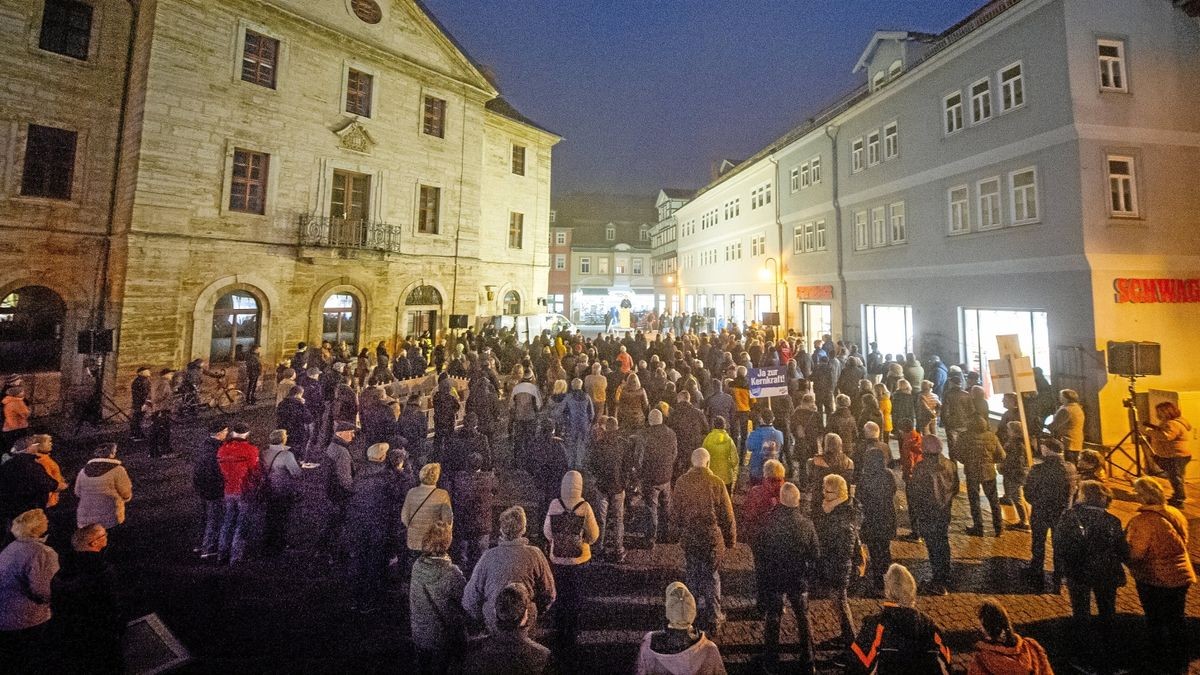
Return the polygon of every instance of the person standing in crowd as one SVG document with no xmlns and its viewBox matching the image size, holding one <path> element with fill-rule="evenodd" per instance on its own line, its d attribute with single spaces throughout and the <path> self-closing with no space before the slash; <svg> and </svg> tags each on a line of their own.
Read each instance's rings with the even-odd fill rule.
<svg viewBox="0 0 1200 675">
<path fill-rule="evenodd" d="M 828 590 L 839 619 L 843 643 L 849 645 L 854 639 L 857 631 L 848 598 L 848 591 L 851 574 L 860 554 L 860 534 L 862 522 L 862 512 L 858 505 L 850 499 L 847 481 L 839 475 L 831 474 L 824 478 L 820 508 L 814 521 L 821 551 L 820 570 L 824 588 Z"/>
<path fill-rule="evenodd" d="M 678 454 L 677 439 L 675 433 L 663 423 L 662 411 L 652 410 L 648 417 L 648 427 L 639 433 L 638 444 L 641 449 L 641 460 L 638 475 L 642 484 L 643 499 L 649 510 L 646 537 L 650 548 L 665 538 L 671 524 L 671 513 L 670 506 L 672 477 Z"/>
<path fill-rule="evenodd" d="M 71 537 L 72 552 L 62 560 L 62 566 L 51 582 L 51 633 L 63 661 L 59 666 L 67 672 L 84 672 L 105 675 L 120 675 L 125 672 L 121 640 L 126 628 L 117 592 L 117 582 L 111 565 L 105 560 L 104 551 L 108 542 L 107 532 L 101 524 L 91 524 L 78 528 Z"/>
<path fill-rule="evenodd" d="M 34 509 L 45 509 L 58 489 L 59 483 L 45 469 L 37 459 L 38 447 L 30 438 L 26 438 L 17 444 L 22 446 L 19 451 L 9 454 L 4 461 L 0 462 L 0 516 L 6 529 L 2 537 L 5 542 L 10 541 L 7 529 L 18 515 Z"/>
<path fill-rule="evenodd" d="M 956 465 L 943 455 L 940 439 L 933 435 L 925 435 L 922 440 L 923 458 L 914 468 L 909 489 L 909 509 L 915 516 L 919 535 L 925 542 L 932 574 L 928 589 L 931 594 L 946 595 L 952 584 L 951 571 L 951 554 L 949 542 L 949 530 L 953 500 L 958 493 L 960 484 Z"/>
<path fill-rule="evenodd" d="M 875 420 L 865 422 L 861 425 L 859 437 L 852 451 L 851 459 L 855 462 L 855 481 L 856 483 L 863 468 L 863 460 L 868 452 L 878 451 L 885 460 L 885 465 L 891 461 L 891 450 L 886 441 L 886 437 L 881 438 L 882 428 Z"/>
<path fill-rule="evenodd" d="M 531 625 L 529 608 L 530 604 L 529 592 L 523 583 L 514 582 L 506 585 L 497 595 L 495 601 L 496 630 L 488 635 L 473 651 L 466 655 L 455 671 L 459 675 L 492 675 L 502 663 L 504 672 L 509 675 L 548 675 L 554 671 L 550 650 L 529 638 L 528 632 Z"/>
<path fill-rule="evenodd" d="M 968 535 L 980 537 L 984 535 L 979 492 L 982 490 L 988 501 L 994 535 L 1000 537 L 1003 531 L 1003 522 L 997 494 L 996 464 L 1003 461 L 1005 457 L 1004 451 L 996 434 L 989 429 L 987 419 L 970 414 L 965 423 L 965 428 L 952 448 L 953 458 L 962 463 L 966 482 L 967 495 L 973 524 L 965 531 Z"/>
<path fill-rule="evenodd" d="M 315 421 L 304 399 L 304 388 L 299 386 L 292 386 L 284 399 L 276 407 L 276 427 L 285 430 L 292 446 L 303 455 L 308 446 L 310 435 L 309 431 Z"/>
<path fill-rule="evenodd" d="M 1009 421 L 1006 427 L 1006 438 L 1003 443 L 1004 457 L 999 469 L 1003 482 L 1005 494 L 1001 501 L 1012 505 L 1018 517 L 1018 523 L 1006 526 L 1007 529 L 1018 531 L 1029 531 L 1024 491 L 1029 472 L 1028 459 L 1019 421 Z"/>
<path fill-rule="evenodd" d="M 104 443 L 97 447 L 91 458 L 77 475 L 74 491 L 79 500 L 76 510 L 76 523 L 79 528 L 92 524 L 100 525 L 110 532 L 125 522 L 125 505 L 132 497 L 132 484 L 125 468 L 117 457 L 118 446 L 114 443 Z"/>
<path fill-rule="evenodd" d="M 906 379 L 898 379 L 896 388 L 891 394 L 891 416 L 893 427 L 898 435 L 905 420 L 912 420 L 915 429 L 916 423 L 918 400 L 911 384 Z"/>
<path fill-rule="evenodd" d="M 151 376 L 151 371 L 149 367 L 141 366 L 138 370 L 130 386 L 131 398 L 130 441 L 140 441 L 145 439 L 145 414 L 149 406 L 152 383 Z M 6 448 L 11 444 L 5 443 L 2 448 Z"/>
<path fill-rule="evenodd" d="M 1077 462 L 1079 454 L 1083 449 L 1084 437 L 1085 416 L 1078 393 L 1071 389 L 1064 389 L 1059 392 L 1059 400 L 1060 406 L 1047 426 L 1047 431 L 1051 437 L 1058 439 L 1063 444 L 1065 460 L 1073 465 Z"/>
<path fill-rule="evenodd" d="M 793 444 L 790 454 L 790 459 L 795 464 L 787 469 L 802 472 L 808 461 L 818 454 L 820 442 L 825 430 L 820 414 L 817 410 L 815 395 L 810 391 L 804 391 L 800 398 L 800 402 L 793 412 L 791 423 L 791 435 Z"/>
<path fill-rule="evenodd" d="M 626 487 L 636 468 L 633 453 L 630 448 L 630 439 L 618 433 L 618 421 L 612 417 L 603 417 L 602 427 L 595 440 L 595 446 L 589 455 L 588 462 L 589 473 L 594 478 L 597 501 L 596 516 L 600 530 L 599 548 L 601 557 L 609 562 L 622 563 L 625 559 L 624 537 L 626 494 Z"/>
<path fill-rule="evenodd" d="M 897 534 L 897 522 L 895 504 L 896 484 L 894 474 L 888 469 L 884 449 L 877 447 L 866 449 L 863 458 L 862 472 L 857 483 L 855 497 L 861 503 L 863 519 L 861 537 L 869 552 L 868 568 L 866 572 L 866 581 L 877 591 L 882 589 L 884 576 L 892 561 L 890 544 Z"/>
<path fill-rule="evenodd" d="M 529 374 L 524 376 L 512 389 L 510 396 L 510 409 L 511 439 L 513 454 L 513 467 L 523 466 L 530 452 L 542 403 L 541 393 Z"/>
<path fill-rule="evenodd" d="M 649 409 L 649 399 L 646 390 L 642 387 L 640 379 L 636 372 L 631 372 L 626 377 L 624 382 L 617 388 L 615 396 L 616 406 L 616 418 L 619 422 L 621 428 L 628 432 L 634 432 L 646 426 L 646 421 Z"/>
<path fill-rule="evenodd" d="M 1126 527 L 1129 550 L 1129 565 L 1150 633 L 1151 661 L 1161 672 L 1182 673 L 1188 668 L 1188 633 L 1185 623 L 1186 599 L 1190 586 L 1197 580 L 1188 550 L 1189 533 L 1187 519 L 1177 508 L 1169 505 L 1162 487 L 1151 478 L 1141 477 L 1134 482 L 1135 495 L 1141 506 Z"/>
<path fill-rule="evenodd" d="M 851 409 L 851 401 L 849 397 L 843 394 L 838 394 L 834 412 L 827 422 L 828 431 L 836 434 L 841 438 L 843 450 L 850 453 L 855 451 L 859 433 L 859 427 Z"/>
<path fill-rule="evenodd" d="M 250 529 L 251 511 L 253 507 L 248 488 L 262 471 L 259 461 L 259 450 L 248 441 L 250 428 L 245 423 L 238 423 L 232 429 L 227 440 L 218 448 L 217 459 L 224 485 L 224 511 L 218 549 L 220 564 L 237 564 L 245 558 Z"/>
<path fill-rule="evenodd" d="M 245 360 L 245 368 L 247 381 L 246 396 L 246 402 L 252 406 L 257 403 L 257 394 L 262 373 L 261 350 L 260 346 L 256 344 L 251 347 L 246 353 Z"/>
<path fill-rule="evenodd" d="M 328 518 L 318 542 L 319 549 L 331 566 L 341 561 L 345 553 L 343 540 L 347 517 L 347 505 L 353 492 L 352 464 L 349 449 L 358 431 L 357 427 L 349 423 L 341 422 L 334 425 L 334 432 L 331 440 L 324 453 L 325 494 L 330 506 Z"/>
<path fill-rule="evenodd" d="M 766 461 L 772 459 L 783 462 L 784 437 L 782 432 L 774 426 L 775 417 L 771 409 L 762 411 L 755 423 L 755 428 L 748 436 L 746 442 L 746 449 L 749 454 L 749 479 L 751 487 L 760 484 L 763 479 L 763 466 Z"/>
<path fill-rule="evenodd" d="M 0 452 L 7 452 L 15 442 L 29 434 L 29 420 L 31 412 L 25 400 L 24 388 L 17 386 L 11 386 L 5 392 L 4 398 L 1 402 L 3 409 L 3 431 L 0 435 Z"/>
<path fill-rule="evenodd" d="M 726 430 L 726 420 L 720 416 L 713 420 L 713 428 L 705 437 L 702 446 L 709 455 L 711 463 L 711 472 L 721 480 L 729 495 L 732 495 L 735 486 L 740 464 L 739 456 L 736 444 Z"/>
<path fill-rule="evenodd" d="M 755 575 L 757 587 L 757 607 L 764 617 L 764 664 L 769 670 L 774 667 L 778 659 L 780 626 L 782 620 L 784 594 L 789 599 L 796 621 L 799 656 L 798 671 L 813 674 L 813 643 L 808 612 L 808 586 L 815 578 L 821 556 L 820 544 L 814 525 L 800 507 L 800 492 L 794 484 L 786 483 L 779 489 L 779 502 L 765 516 L 750 539 L 755 561 Z M 754 489 L 768 487 L 766 483 Z"/>
<path fill-rule="evenodd" d="M 808 485 L 806 491 L 810 494 L 819 494 L 823 489 L 825 476 L 835 474 L 840 476 L 848 483 L 852 481 L 855 473 L 855 464 L 843 451 L 841 437 L 831 432 L 824 435 L 821 444 L 821 454 L 809 460 L 807 466 Z M 819 500 L 814 499 L 812 503 L 813 518 L 817 518 L 817 510 L 819 506 Z"/>
<path fill-rule="evenodd" d="M 68 487 L 59 464 L 51 455 L 53 448 L 53 438 L 47 434 L 34 434 L 26 438 L 27 451 L 37 452 L 34 456 L 37 462 L 56 483 L 56 489 L 51 492 L 47 501 L 47 508 L 52 508 L 58 504 L 62 493 L 66 491 Z"/>
<path fill-rule="evenodd" d="M 939 414 L 942 408 L 940 397 L 933 391 L 934 384 L 927 380 L 920 383 L 920 392 L 917 396 L 916 403 L 916 417 L 918 430 L 924 435 L 935 435 Z"/>
<path fill-rule="evenodd" d="M 713 392 L 705 402 L 705 407 L 708 420 L 713 424 L 718 417 L 724 420 L 728 423 L 733 418 L 734 410 L 734 403 L 732 395 L 725 391 L 723 383 L 719 379 L 714 379 L 712 384 L 713 388 Z"/>
<path fill-rule="evenodd" d="M 492 532 L 492 520 L 497 483 L 494 472 L 484 470 L 483 456 L 476 452 L 468 454 L 465 470 L 457 472 L 451 478 L 451 500 L 456 512 L 456 525 L 454 529 L 452 551 L 461 568 L 469 575 L 481 554 L 489 548 Z M 540 441 L 534 445 L 540 451 L 532 458 L 536 461 L 543 445 Z"/>
<path fill-rule="evenodd" d="M 588 442 L 592 423 L 596 418 L 595 406 L 592 399 L 583 391 L 584 381 L 576 378 L 571 381 L 571 389 L 564 401 L 563 412 L 561 423 L 562 434 L 567 450 L 567 464 L 570 469 L 581 470 L 585 464 Z M 600 364 L 595 364 L 596 369 Z"/>
<path fill-rule="evenodd" d="M 665 610 L 667 625 L 665 629 L 646 633 L 642 640 L 635 668 L 636 675 L 674 675 L 686 673 L 690 675 L 723 675 L 727 672 L 718 648 L 703 631 L 696 630 L 693 626 L 697 615 L 697 601 L 685 584 L 675 581 L 668 586 L 665 593 Z"/>
<path fill-rule="evenodd" d="M 1013 627 L 1007 611 L 997 600 L 990 599 L 983 602 L 978 611 L 979 622 L 984 639 L 976 644 L 976 652 L 967 668 L 967 675 L 1005 675 L 1010 673 L 1024 675 L 1054 675 L 1045 650 L 1036 640 L 1018 635 Z"/>
<path fill-rule="evenodd" d="M 171 417 L 174 400 L 174 390 L 172 386 L 173 370 L 169 368 L 165 368 L 160 371 L 159 376 L 152 384 L 150 397 L 151 417 L 150 447 L 149 452 L 151 457 L 156 458 L 166 457 L 173 454 L 171 446 Z"/>
<path fill-rule="evenodd" d="M 462 608 L 462 601 L 466 582 L 463 573 L 450 559 L 449 552 L 452 537 L 450 523 L 434 522 L 422 536 L 421 555 L 413 564 L 408 596 L 411 634 L 417 654 L 416 665 L 418 672 L 439 675 L 446 673 L 451 660 L 460 654 L 466 642 L 466 618 Z"/>
<path fill-rule="evenodd" d="M 443 377 L 438 383 L 437 388 L 432 398 L 432 403 L 434 422 L 434 442 L 438 452 L 444 454 L 453 434 L 460 406 L 458 398 L 452 387 L 452 381 L 447 377 Z M 443 459 L 440 453 L 437 458 Z"/>
<path fill-rule="evenodd" d="M 301 470 L 288 444 L 288 435 L 285 429 L 275 429 L 269 436 L 269 446 L 260 452 L 260 464 L 264 473 L 265 484 L 268 488 L 262 498 L 263 522 L 262 547 L 264 554 L 271 555 L 282 553 L 286 547 L 286 533 L 291 511 L 299 495 L 298 481 L 301 475 Z"/>
<path fill-rule="evenodd" d="M 49 644 L 46 629 L 51 617 L 52 579 L 59 570 L 58 554 L 44 542 L 49 526 L 48 518 L 42 508 L 35 508 L 18 514 L 12 519 L 10 531 L 15 539 L 0 551 L 0 663 L 15 673 L 34 670 L 35 665 L 44 662 Z"/>
<path fill-rule="evenodd" d="M 583 388 L 585 392 L 592 401 L 594 413 L 593 421 L 601 415 L 605 414 L 607 402 L 608 379 L 602 372 L 603 367 L 601 363 L 597 362 L 592 364 L 590 374 L 583 378 Z"/>
<path fill-rule="evenodd" d="M 915 580 L 907 568 L 899 564 L 891 564 L 884 577 L 884 604 L 879 613 L 865 620 L 856 640 L 851 643 L 850 672 L 877 673 L 900 673 L 949 674 L 951 654 L 935 621 L 916 608 L 917 588 Z"/>
<path fill-rule="evenodd" d="M 731 435 L 739 452 L 745 451 L 748 431 L 750 423 L 750 396 L 746 366 L 737 366 L 736 374 L 730 385 L 730 393 L 733 399 L 733 415 L 730 421 Z"/>
<path fill-rule="evenodd" d="M 770 459 L 765 462 L 763 470 L 764 477 L 762 482 L 751 488 L 742 507 L 739 520 L 740 532 L 744 541 L 753 542 L 760 527 L 770 512 L 779 502 L 781 489 L 785 479 L 785 469 L 782 463 L 774 459 Z"/>
<path fill-rule="evenodd" d="M 1077 484 L 1077 473 L 1075 467 L 1063 460 L 1061 443 L 1052 438 L 1041 439 L 1040 450 L 1043 458 L 1041 463 L 1031 467 L 1026 487 L 1031 509 L 1030 523 L 1032 532 L 1031 555 L 1030 565 L 1025 571 L 1026 578 L 1037 589 L 1044 587 L 1044 570 L 1046 538 L 1059 518 L 1071 505 Z M 1053 586 L 1056 592 L 1061 582 L 1059 570 L 1055 570 Z"/>
<path fill-rule="evenodd" d="M 695 589 L 699 596 L 701 613 L 699 627 L 708 632 L 714 632 L 725 618 L 720 606 L 721 590 L 719 563 L 726 549 L 733 547 L 737 540 L 736 527 L 732 503 L 728 489 L 722 479 L 710 471 L 710 454 L 703 447 L 692 451 L 692 468 L 677 480 L 672 498 L 672 512 L 677 520 L 685 562 L 685 579 L 689 587 Z"/>
<path fill-rule="evenodd" d="M 1172 488 L 1172 494 L 1168 504 L 1178 509 L 1181 508 L 1186 498 L 1184 482 L 1185 468 L 1191 457 L 1191 438 L 1194 432 L 1189 422 L 1184 418 L 1177 404 L 1171 401 L 1162 401 L 1155 406 L 1155 412 L 1159 421 L 1158 425 L 1145 423 L 1149 432 L 1154 460 L 1166 474 Z"/>
<path fill-rule="evenodd" d="M 401 522 L 407 530 L 407 546 L 408 552 L 405 569 L 409 569 L 421 553 L 424 534 L 433 523 L 442 522 L 453 524 L 454 516 L 450 496 L 447 490 L 437 487 L 441 474 L 441 465 L 436 463 L 428 463 L 419 470 L 420 485 L 412 488 L 405 495 L 401 512 Z"/>
<path fill-rule="evenodd" d="M 218 558 L 219 540 L 224 513 L 224 481 L 218 460 L 218 452 L 228 436 L 228 425 L 223 421 L 217 420 L 209 423 L 208 433 L 192 459 L 193 469 L 192 481 L 194 490 L 202 502 L 199 544 L 194 551 L 200 555 L 201 560 L 210 560 Z"/>
<path fill-rule="evenodd" d="M 1107 511 L 1113 493 L 1100 482 L 1087 480 L 1080 484 L 1078 502 L 1061 516 L 1054 527 L 1054 566 L 1067 585 L 1072 609 L 1074 648 L 1077 660 L 1086 660 L 1096 652 L 1096 644 L 1104 648 L 1112 644 L 1117 591 L 1126 581 L 1123 565 L 1129 561 L 1129 548 L 1119 518 Z M 1092 595 L 1095 596 L 1098 615 L 1095 632 L 1090 627 Z M 1102 659 L 1098 659 L 1091 666 L 1103 666 Z"/>
<path fill-rule="evenodd" d="M 556 601 L 557 593 L 556 578 L 547 559 L 540 549 L 531 545 L 526 537 L 527 525 L 526 516 L 522 506 L 513 506 L 501 513 L 499 520 L 500 537 L 497 546 L 485 551 L 475 566 L 462 598 L 462 606 L 473 621 L 485 624 L 489 632 L 493 634 L 500 630 L 499 599 L 505 588 L 513 584 L 521 585 L 531 593 L 527 598 L 526 616 L 529 627 L 535 625 L 539 615 L 543 613 Z"/>
<path fill-rule="evenodd" d="M 591 506 L 583 498 L 583 476 L 577 471 L 567 471 L 562 478 L 559 498 L 550 502 L 543 525 L 543 534 L 550 543 L 550 557 L 557 594 L 553 619 L 557 644 L 567 648 L 575 647 L 578 631 L 578 621 L 584 598 L 583 575 L 592 556 L 590 546 L 600 538 L 600 528 Z"/>
</svg>

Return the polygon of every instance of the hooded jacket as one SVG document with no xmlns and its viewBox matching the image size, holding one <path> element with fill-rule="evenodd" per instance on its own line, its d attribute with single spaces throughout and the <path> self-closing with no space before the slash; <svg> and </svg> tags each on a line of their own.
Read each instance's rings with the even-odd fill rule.
<svg viewBox="0 0 1200 675">
<path fill-rule="evenodd" d="M 976 653 L 967 668 L 967 675 L 1052 675 L 1053 671 L 1044 648 L 1033 639 L 1016 636 L 1016 644 L 1012 647 L 983 641 L 976 644 Z"/>
<path fill-rule="evenodd" d="M 29 425 L 30 410 L 23 397 L 11 396 L 5 396 L 0 403 L 3 407 L 3 431 L 6 432 L 27 428 Z"/>
<path fill-rule="evenodd" d="M 423 555 L 413 563 L 409 596 L 411 637 L 416 648 L 433 651 L 447 649 L 465 625 L 465 616 L 462 610 L 461 603 L 466 582 L 462 572 L 447 556 L 434 557 Z"/>
<path fill-rule="evenodd" d="M 1195 582 L 1196 578 L 1188 552 L 1188 533 L 1187 520 L 1179 510 L 1165 505 L 1143 505 L 1126 526 L 1126 534 L 1129 544 L 1129 568 L 1137 582 L 1159 587 L 1178 588 Z"/>
<path fill-rule="evenodd" d="M 736 446 L 727 431 L 723 429 L 712 429 L 705 438 L 702 447 L 710 453 L 710 469 L 724 484 L 732 486 L 736 480 L 740 463 Z"/>
<path fill-rule="evenodd" d="M 221 445 L 217 453 L 217 459 L 224 482 L 224 496 L 241 496 L 248 476 L 254 471 L 259 470 L 259 450 L 253 445 L 244 439 L 231 438 Z"/>
<path fill-rule="evenodd" d="M 672 525 L 680 531 L 680 543 L 685 552 L 692 555 L 721 555 L 725 548 L 732 548 L 737 540 L 736 524 L 731 499 L 723 481 L 707 467 L 693 467 L 677 480 L 671 498 Z"/>
<path fill-rule="evenodd" d="M 944 643 L 938 627 L 932 619 L 914 608 L 903 607 L 885 602 L 880 613 L 864 622 L 858 637 L 852 645 L 849 673 L 887 673 L 891 675 L 929 675 L 949 673 L 950 650 Z"/>
<path fill-rule="evenodd" d="M 201 499 L 208 501 L 221 500 L 224 495 L 224 480 L 217 459 L 217 453 L 223 441 L 208 435 L 203 441 L 193 460 L 193 488 Z"/>
<path fill-rule="evenodd" d="M 653 632 L 647 632 L 641 643 L 635 671 L 637 675 L 723 675 L 727 672 L 717 646 L 701 632 L 700 639 L 683 651 L 671 654 L 663 654 L 653 651 L 652 646 Z"/>
<path fill-rule="evenodd" d="M 553 541 L 553 532 L 551 526 L 551 516 L 571 511 L 584 518 L 582 537 L 581 556 L 574 558 L 565 558 L 554 555 L 553 545 L 550 546 L 550 561 L 557 565 L 576 565 L 588 562 L 591 557 L 590 545 L 598 539 L 600 534 L 598 525 L 591 506 L 582 498 L 583 486 L 582 475 L 576 471 L 568 471 L 562 478 L 559 498 L 550 502 L 543 524 L 543 533 L 547 541 Z"/>
<path fill-rule="evenodd" d="M 132 485 L 127 472 L 119 460 L 107 458 L 93 458 L 80 471 L 77 477 L 74 490 L 79 499 L 76 513 L 77 527 L 83 527 L 90 524 L 98 524 L 111 529 L 125 521 L 125 503 L 132 498 Z"/>
</svg>

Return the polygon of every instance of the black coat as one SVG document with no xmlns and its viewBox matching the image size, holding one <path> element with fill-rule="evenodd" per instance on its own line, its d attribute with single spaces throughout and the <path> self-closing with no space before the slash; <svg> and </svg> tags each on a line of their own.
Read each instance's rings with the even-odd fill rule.
<svg viewBox="0 0 1200 675">
<path fill-rule="evenodd" d="M 63 557 L 62 566 L 51 582 L 52 627 L 56 645 L 67 659 L 69 667 L 65 672 L 122 673 L 121 639 L 125 625 L 118 599 L 115 574 L 101 553 L 73 552 Z"/>
<path fill-rule="evenodd" d="M 204 439 L 193 460 L 193 486 L 198 496 L 207 501 L 223 500 L 224 496 L 224 479 L 217 460 L 217 453 L 223 442 L 209 435 Z"/>
<path fill-rule="evenodd" d="M 894 499 L 896 488 L 894 475 L 886 468 L 882 456 L 875 452 L 869 452 L 869 456 L 864 459 L 862 471 L 857 482 L 855 495 L 862 506 L 863 520 L 861 535 L 867 541 L 888 542 L 897 535 L 897 520 Z"/>
<path fill-rule="evenodd" d="M 641 482 L 646 485 L 659 485 L 671 482 L 678 454 L 677 438 L 674 432 L 664 424 L 648 426 L 637 435 L 641 459 Z"/>
<path fill-rule="evenodd" d="M 1055 519 L 1070 506 L 1077 487 L 1077 471 L 1074 466 L 1066 462 L 1061 455 L 1052 454 L 1030 468 L 1025 489 L 1025 496 L 1033 508 L 1032 517 Z"/>
<path fill-rule="evenodd" d="M 916 464 L 908 488 L 910 507 L 917 516 L 922 524 L 948 527 L 953 499 L 958 492 L 960 483 L 956 464 L 941 455 L 926 454 L 922 460 Z"/>
<path fill-rule="evenodd" d="M 818 515 L 814 522 L 819 539 L 821 555 L 820 566 L 822 579 L 830 588 L 837 588 L 848 584 L 855 557 L 858 552 L 859 536 L 863 518 L 861 510 L 857 503 L 851 500 L 841 504 L 827 514 L 818 506 L 815 511 Z"/>
<path fill-rule="evenodd" d="M 1102 508 L 1079 504 L 1065 511 L 1054 527 L 1054 569 L 1070 582 L 1077 582 L 1100 588 L 1114 588 L 1126 585 L 1126 576 L 1122 565 L 1129 561 L 1129 546 L 1119 518 Z"/>
<path fill-rule="evenodd" d="M 806 592 L 810 583 L 814 580 L 821 557 L 821 549 L 814 523 L 804 513 L 800 507 L 789 507 L 779 503 L 769 511 L 761 524 L 755 539 L 750 543 L 755 557 L 755 573 L 759 594 L 785 591 Z"/>
<path fill-rule="evenodd" d="M 913 608 L 885 604 L 879 614 L 865 620 L 850 654 L 848 673 L 885 673 L 899 675 L 923 675 L 949 672 L 950 653 L 936 623 L 925 614 Z"/>
<path fill-rule="evenodd" d="M 131 384 L 131 396 L 133 409 L 135 412 L 140 411 L 150 398 L 151 384 L 150 378 L 139 376 L 134 378 Z"/>
<path fill-rule="evenodd" d="M 11 456 L 9 460 L 0 464 L 0 516 L 10 519 L 28 510 L 46 507 L 50 494 L 57 489 L 58 484 L 37 461 L 35 455 L 27 453 L 19 453 Z"/>
<path fill-rule="evenodd" d="M 286 430 L 288 437 L 288 443 L 292 448 L 302 449 L 306 446 L 309 435 L 307 426 L 313 422 L 313 415 L 302 401 L 289 397 L 281 401 L 276 409 L 277 427 Z"/>
</svg>

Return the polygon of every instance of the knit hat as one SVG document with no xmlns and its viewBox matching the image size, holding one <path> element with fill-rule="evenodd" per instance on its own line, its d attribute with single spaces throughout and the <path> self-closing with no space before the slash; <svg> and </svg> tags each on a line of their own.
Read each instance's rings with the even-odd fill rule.
<svg viewBox="0 0 1200 675">
<path fill-rule="evenodd" d="M 792 507 L 799 507 L 801 498 L 800 492 L 795 484 L 791 483 L 784 483 L 780 492 L 780 503 L 785 506 Z"/>
<path fill-rule="evenodd" d="M 926 455 L 937 455 L 942 453 L 942 443 L 937 437 L 931 434 L 925 434 L 922 439 L 922 452 Z"/>
<path fill-rule="evenodd" d="M 691 628 L 697 613 L 696 602 L 694 597 L 684 583 L 676 581 L 672 583 L 667 587 L 665 595 L 665 612 L 669 628 L 680 630 L 687 630 Z"/>
<path fill-rule="evenodd" d="M 901 606 L 910 608 L 915 606 L 917 592 L 915 579 L 906 567 L 894 562 L 888 569 L 884 577 L 884 597 L 889 600 Z"/>
<path fill-rule="evenodd" d="M 705 467 L 709 466 L 711 459 L 710 453 L 703 447 L 694 449 L 691 455 L 691 467 Z"/>
<path fill-rule="evenodd" d="M 345 370 L 345 363 L 340 361 L 334 363 L 332 367 L 335 372 L 341 373 Z"/>
<path fill-rule="evenodd" d="M 873 421 L 868 421 L 863 425 L 864 434 L 867 439 L 871 439 L 878 440 L 880 437 L 880 429 L 878 424 Z"/>
<path fill-rule="evenodd" d="M 830 474 L 825 477 L 823 483 L 823 494 L 822 508 L 825 513 L 829 513 L 843 503 L 847 502 L 849 498 L 848 486 L 845 479 L 841 476 L 837 474 Z"/>
<path fill-rule="evenodd" d="M 334 433 L 354 432 L 358 432 L 358 427 L 351 422 L 339 421 L 335 423 L 334 429 Z"/>
<path fill-rule="evenodd" d="M 661 425 L 663 422 L 663 416 L 662 412 L 658 409 L 654 409 L 650 411 L 648 418 L 648 425 L 653 426 Z"/>
<path fill-rule="evenodd" d="M 366 456 L 369 461 L 376 462 L 383 462 L 386 458 L 390 447 L 388 443 L 381 442 L 369 446 L 366 451 Z"/>
<path fill-rule="evenodd" d="M 419 473 L 420 480 L 423 485 L 436 485 L 440 478 L 441 470 L 440 464 L 436 463 L 428 463 L 422 467 Z"/>
</svg>

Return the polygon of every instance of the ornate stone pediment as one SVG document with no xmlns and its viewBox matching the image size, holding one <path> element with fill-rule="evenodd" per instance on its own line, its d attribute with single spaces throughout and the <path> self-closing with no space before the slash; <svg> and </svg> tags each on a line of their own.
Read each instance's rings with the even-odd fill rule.
<svg viewBox="0 0 1200 675">
<path fill-rule="evenodd" d="M 356 152 L 366 154 L 370 154 L 375 144 L 375 142 L 366 129 L 361 123 L 356 120 L 350 122 L 341 129 L 335 132 L 339 138 L 341 147 Z"/>
</svg>

